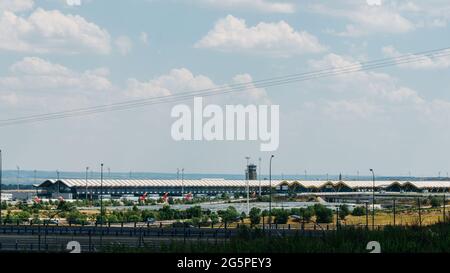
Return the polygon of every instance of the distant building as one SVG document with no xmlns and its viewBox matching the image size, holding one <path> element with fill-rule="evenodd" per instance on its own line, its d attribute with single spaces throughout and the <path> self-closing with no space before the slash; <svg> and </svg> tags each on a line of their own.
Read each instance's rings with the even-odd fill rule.
<svg viewBox="0 0 450 273">
<path fill-rule="evenodd" d="M 8 202 L 13 200 L 13 194 L 11 193 L 1 193 L 1 198 L 2 202 L 5 201 L 7 201 Z"/>
<path fill-rule="evenodd" d="M 257 166 L 253 164 L 251 164 L 247 166 L 246 175 L 246 179 L 251 180 L 257 180 Z"/>
<path fill-rule="evenodd" d="M 70 196 L 74 199 L 96 199 L 101 195 L 110 195 L 114 198 L 119 198 L 125 195 L 131 195 L 140 196 L 146 193 L 152 196 L 161 196 L 167 193 L 171 196 L 181 196 L 183 192 L 195 195 L 203 195 L 214 196 L 218 194 L 234 194 L 236 193 L 245 194 L 247 183 L 243 180 L 208 179 L 186 180 L 112 180 L 108 179 L 103 181 L 103 187 L 100 180 L 88 180 L 87 185 L 85 180 L 81 179 L 64 179 L 60 180 L 46 180 L 38 186 L 38 193 L 41 198 L 53 198 L 57 196 Z M 272 180 L 272 187 L 278 193 L 303 193 L 326 192 L 370 192 L 372 189 L 372 181 L 328 181 Z M 450 192 L 450 181 L 376 181 L 375 186 L 376 191 L 397 192 Z M 259 193 L 259 181 L 250 179 L 249 182 L 249 191 Z M 261 183 L 262 194 L 269 194 L 269 180 L 262 180 Z"/>
</svg>

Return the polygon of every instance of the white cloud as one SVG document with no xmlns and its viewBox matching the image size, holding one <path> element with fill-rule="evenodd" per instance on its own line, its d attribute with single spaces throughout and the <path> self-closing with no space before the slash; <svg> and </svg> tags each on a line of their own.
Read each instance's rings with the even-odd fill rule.
<svg viewBox="0 0 450 273">
<path fill-rule="evenodd" d="M 350 36 L 352 37 L 366 35 L 374 32 L 389 33 L 403 33 L 412 31 L 416 28 L 415 24 L 405 17 L 403 15 L 390 5 L 380 4 L 367 5 L 367 3 L 363 3 L 349 2 L 352 4 L 342 5 L 335 7 L 331 5 L 325 5 L 315 4 L 308 7 L 310 11 L 329 16 L 331 16 L 345 19 L 351 23 L 347 24 L 345 30 L 340 32 L 335 30 L 331 32 L 339 36 Z"/>
<path fill-rule="evenodd" d="M 441 69 L 450 67 L 450 49 L 443 51 L 439 53 L 438 57 L 434 56 L 431 54 L 428 56 L 420 55 L 420 56 L 412 54 L 405 54 L 398 51 L 395 47 L 391 46 L 386 46 L 382 48 L 382 52 L 386 57 L 395 58 L 402 56 L 401 62 L 398 60 L 398 66 L 403 68 L 418 69 Z M 420 58 L 420 62 L 412 62 L 412 60 L 416 60 Z"/>
<path fill-rule="evenodd" d="M 327 97 L 337 96 L 339 99 L 332 100 L 328 99 L 319 106 L 325 114 L 334 119 L 339 118 L 356 117 L 364 119 L 373 118 L 373 114 L 389 116 L 400 109 L 407 109 L 418 112 L 429 104 L 417 91 L 399 84 L 396 79 L 387 74 L 373 71 L 360 71 L 355 73 L 337 75 L 320 81 L 321 86 L 316 88 L 324 91 L 328 90 L 334 93 Z M 345 67 L 353 66 L 356 69 L 361 67 L 361 63 L 349 57 L 331 53 L 318 60 L 312 60 L 309 62 L 311 69 L 333 68 L 336 72 Z"/>
<path fill-rule="evenodd" d="M 3 11 L 0 15 L 0 49 L 14 51 L 37 53 L 59 52 L 68 53 L 91 52 L 106 54 L 110 52 L 110 36 L 108 32 L 95 24 L 87 21 L 82 17 L 78 15 L 66 15 L 56 10 L 48 11 L 38 7 L 28 18 L 19 16 L 9 11 Z"/>
<path fill-rule="evenodd" d="M 374 115 L 381 114 L 383 110 L 381 109 L 371 102 L 370 102 L 365 99 L 339 99 L 341 100 L 328 101 L 324 102 L 322 110 L 326 116 L 336 120 L 349 119 L 365 119 L 372 118 Z"/>
<path fill-rule="evenodd" d="M 181 92 L 186 92 L 212 88 L 216 87 L 212 80 L 203 75 L 195 75 L 189 70 L 185 68 L 181 68 L 179 69 L 172 69 L 168 74 L 157 77 L 146 82 L 142 82 L 132 78 L 128 80 L 127 87 L 127 95 L 132 97 L 139 98 L 153 97 L 166 96 Z"/>
<path fill-rule="evenodd" d="M 149 43 L 149 41 L 148 34 L 145 32 L 141 32 L 140 36 L 139 38 L 142 43 L 146 45 L 150 44 Z"/>
<path fill-rule="evenodd" d="M 32 9 L 34 5 L 34 0 L 1 0 L 0 3 L 0 13 L 2 10 L 5 11 L 18 12 Z"/>
<path fill-rule="evenodd" d="M 133 44 L 130 38 L 126 36 L 120 36 L 115 40 L 115 44 L 117 47 L 121 55 L 127 55 L 131 52 L 133 45 Z"/>
<path fill-rule="evenodd" d="M 209 48 L 224 51 L 240 51 L 252 53 L 270 54 L 277 56 L 288 56 L 298 54 L 323 52 L 325 48 L 316 37 L 305 31 L 297 32 L 290 25 L 283 21 L 276 23 L 267 23 L 263 22 L 259 23 L 255 26 L 248 27 L 245 20 L 237 18 L 229 14 L 227 17 L 219 20 L 211 31 L 194 46 L 200 48 Z"/>
<path fill-rule="evenodd" d="M 78 72 L 64 66 L 36 57 L 25 57 L 25 58 L 9 67 L 10 74 L 6 76 L 0 77 L 0 92 L 1 102 L 16 106 L 35 106 L 38 104 L 57 108 L 83 105 L 88 102 L 87 98 L 92 97 L 104 92 L 98 92 L 113 90 L 113 86 L 108 78 L 109 73 L 107 69 L 103 68 Z M 61 101 L 70 101 L 72 105 L 63 104 Z"/>
<path fill-rule="evenodd" d="M 261 12 L 272 13 L 294 13 L 296 9 L 294 4 L 285 2 L 278 1 L 258 0 L 196 0 L 196 2 L 207 4 L 211 6 L 220 8 L 225 9 L 243 9 L 256 10 Z"/>
<path fill-rule="evenodd" d="M 196 75 L 188 69 L 183 68 L 173 69 L 167 74 L 159 76 L 146 82 L 142 82 L 133 78 L 129 79 L 127 83 L 126 95 L 133 98 L 146 98 L 167 96 L 185 92 L 202 91 L 214 92 L 229 91 L 230 85 L 223 85 L 217 84 L 207 76 L 200 74 Z M 258 88 L 250 82 L 254 81 L 250 75 L 246 73 L 237 75 L 232 78 L 231 84 L 243 84 L 246 88 L 239 92 L 227 93 L 221 96 L 219 100 L 222 101 L 244 103 L 248 102 L 253 103 L 258 102 L 268 104 L 270 101 L 267 96 L 266 91 L 262 88 Z"/>
</svg>

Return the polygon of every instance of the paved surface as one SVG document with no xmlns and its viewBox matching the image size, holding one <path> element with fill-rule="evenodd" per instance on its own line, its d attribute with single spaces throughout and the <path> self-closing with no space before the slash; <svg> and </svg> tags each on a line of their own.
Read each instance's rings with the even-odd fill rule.
<svg viewBox="0 0 450 273">
<path fill-rule="evenodd" d="M 92 252 L 99 251 L 100 247 L 115 244 L 125 245 L 132 248 L 145 246 L 158 250 L 162 244 L 167 244 L 172 241 L 191 242 L 196 242 L 201 241 L 213 243 L 223 242 L 238 234 L 238 229 L 185 228 L 132 228 L 126 227 L 122 228 L 118 227 L 102 228 L 96 227 L 41 227 L 19 226 L 0 226 L 0 251 L 41 252 L 70 252 L 67 249 L 67 244 L 72 241 L 80 243 L 82 252 Z M 323 232 L 318 230 L 314 231 L 284 230 L 265 230 L 275 236 L 291 236 L 297 234 L 305 236 L 322 236 Z"/>
</svg>

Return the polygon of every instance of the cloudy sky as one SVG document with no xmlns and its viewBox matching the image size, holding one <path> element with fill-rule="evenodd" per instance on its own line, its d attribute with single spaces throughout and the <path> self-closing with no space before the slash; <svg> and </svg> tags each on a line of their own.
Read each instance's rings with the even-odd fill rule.
<svg viewBox="0 0 450 273">
<path fill-rule="evenodd" d="M 446 0 L 344 0 L 340 1 L 224 0 L 0 0 L 0 120 L 113 103 L 162 96 L 316 70 L 325 67 L 336 67 L 450 46 L 450 2 Z M 434 175 L 449 172 L 450 136 L 450 57 L 428 59 L 420 63 L 404 64 L 382 69 L 265 88 L 251 88 L 242 94 L 217 96 L 207 100 L 219 104 L 239 103 L 252 104 L 272 103 L 280 105 L 280 147 L 275 153 L 274 172 L 288 174 L 319 173 L 367 174 L 370 167 L 382 175 Z M 138 171 L 171 172 L 183 166 L 187 172 L 206 173 L 241 173 L 247 154 L 257 162 L 257 157 L 263 157 L 263 172 L 267 172 L 269 153 L 260 153 L 259 142 L 175 142 L 170 135 L 172 103 L 130 110 L 28 124 L 0 127 L 0 147 L 4 152 L 5 168 L 80 171 L 86 166 L 96 169 L 102 161 L 114 171 Z"/>
</svg>

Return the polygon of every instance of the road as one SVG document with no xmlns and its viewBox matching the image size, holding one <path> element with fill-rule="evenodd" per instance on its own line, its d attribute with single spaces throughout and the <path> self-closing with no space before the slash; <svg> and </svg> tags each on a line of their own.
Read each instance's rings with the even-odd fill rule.
<svg viewBox="0 0 450 273">
<path fill-rule="evenodd" d="M 93 252 L 98 251 L 103 246 L 110 246 L 114 244 L 119 244 L 134 248 L 145 246 L 158 251 L 162 244 L 167 244 L 174 240 L 184 242 L 197 242 L 201 241 L 213 243 L 222 242 L 230 239 L 238 234 L 238 229 L 196 228 L 160 228 L 102 227 L 50 227 L 28 226 L 0 226 L 0 251 L 16 251 L 67 252 L 67 244 L 72 241 L 76 241 L 80 243 L 82 252 Z M 307 236 L 315 237 L 323 235 L 323 231 L 308 231 L 290 230 L 286 229 L 280 230 L 273 229 L 265 231 L 270 233 L 274 236 L 292 236 L 296 234 Z"/>
</svg>

